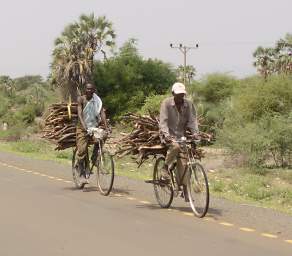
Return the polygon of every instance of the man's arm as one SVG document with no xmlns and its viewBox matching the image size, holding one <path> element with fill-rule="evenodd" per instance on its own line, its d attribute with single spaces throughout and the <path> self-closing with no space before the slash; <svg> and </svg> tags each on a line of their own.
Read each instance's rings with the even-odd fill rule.
<svg viewBox="0 0 292 256">
<path fill-rule="evenodd" d="M 199 132 L 197 118 L 197 114 L 196 110 L 194 106 L 190 101 L 189 104 L 189 112 L 187 124 L 187 128 L 191 131 L 192 134 L 197 134 Z"/>
<path fill-rule="evenodd" d="M 100 114 L 101 120 L 104 125 L 106 130 L 108 129 L 108 125 L 106 117 L 105 110 L 106 109 L 102 108 Z"/>
<path fill-rule="evenodd" d="M 87 128 L 84 121 L 83 116 L 83 100 L 81 96 L 79 96 L 77 100 L 78 104 L 77 111 L 78 109 L 78 117 L 82 127 L 86 132 Z"/>
<path fill-rule="evenodd" d="M 162 133 L 165 137 L 169 137 L 170 135 L 169 136 L 168 119 L 168 113 L 166 103 L 164 100 L 161 105 L 160 112 L 160 116 L 159 127 L 160 133 Z"/>
</svg>

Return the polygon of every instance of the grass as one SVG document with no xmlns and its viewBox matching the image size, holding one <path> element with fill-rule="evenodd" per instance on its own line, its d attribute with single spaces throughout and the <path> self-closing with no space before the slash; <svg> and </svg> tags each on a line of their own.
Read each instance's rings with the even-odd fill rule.
<svg viewBox="0 0 292 256">
<path fill-rule="evenodd" d="M 230 169 L 222 170 L 218 172 L 208 174 L 211 190 L 215 195 L 235 201 L 240 202 L 249 202 L 261 206 L 276 209 L 289 214 L 292 215 L 292 191 L 291 176 L 292 170 L 282 169 L 269 169 L 261 172 L 243 168 L 238 170 Z"/>
<path fill-rule="evenodd" d="M 0 150 L 8 152 L 15 153 L 19 155 L 35 159 L 51 160 L 64 164 L 71 164 L 72 154 L 72 149 L 68 149 L 61 151 L 55 151 L 54 149 L 54 145 L 46 141 L 42 140 L 19 140 L 21 141 L 9 142 L 0 142 Z"/>
<path fill-rule="evenodd" d="M 21 134 L 21 130 L 19 129 L 10 129 L 5 131 L 1 130 L 0 131 L 0 141 L 1 139 L 3 140 L 10 139 L 8 138 L 15 137 L 13 138 L 19 139 Z"/>
<path fill-rule="evenodd" d="M 151 179 L 153 170 L 153 164 L 151 160 L 146 161 L 141 167 L 137 168 L 137 163 L 132 159 L 128 156 L 121 159 L 115 159 L 115 167 L 116 172 L 118 175 L 136 179 L 143 180 Z"/>
<path fill-rule="evenodd" d="M 265 169 L 229 168 L 222 170 L 208 173 L 209 184 L 212 195 L 243 203 L 250 203 L 260 206 L 272 208 L 292 215 L 292 169 Z M 0 142 L 0 150 L 14 153 L 31 158 L 37 159 L 52 160 L 69 166 L 71 163 L 72 153 L 72 149 L 57 151 L 54 150 L 54 145 L 44 140 L 23 140 L 15 142 Z M 153 161 L 149 160 L 144 163 L 140 168 L 137 168 L 137 163 L 130 157 L 125 157 L 121 159 L 115 157 L 115 166 L 116 174 L 118 175 L 141 180 L 151 179 L 153 168 Z"/>
</svg>

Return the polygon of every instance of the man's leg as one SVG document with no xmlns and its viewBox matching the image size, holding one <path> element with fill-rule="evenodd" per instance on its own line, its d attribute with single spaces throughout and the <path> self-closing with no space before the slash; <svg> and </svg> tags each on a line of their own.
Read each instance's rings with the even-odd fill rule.
<svg viewBox="0 0 292 256">
<path fill-rule="evenodd" d="M 189 172 L 186 170 L 187 166 L 187 157 L 186 152 L 182 151 L 181 151 L 177 159 L 177 170 L 180 182 L 183 187 L 183 194 L 186 202 L 188 202 L 189 201 L 187 193 L 187 184 L 189 177 Z"/>
<path fill-rule="evenodd" d="M 175 162 L 180 151 L 180 147 L 178 143 L 172 142 L 174 143 L 170 144 L 168 149 L 165 161 L 165 165 L 162 172 L 162 176 L 165 178 L 170 178 L 168 173 L 168 169 L 171 164 Z"/>
<path fill-rule="evenodd" d="M 88 147 L 88 139 L 86 131 L 84 131 L 79 127 L 77 127 L 76 134 L 76 142 L 77 150 L 76 157 L 78 165 L 83 163 L 84 168 L 86 163 L 85 161 L 88 159 L 86 159 Z M 80 173 L 83 174 L 84 176 L 84 173 Z"/>
<path fill-rule="evenodd" d="M 168 149 L 165 161 L 165 164 L 168 166 L 174 162 L 175 162 L 180 151 L 180 145 L 178 143 L 174 142 L 169 146 L 169 149 Z"/>
<path fill-rule="evenodd" d="M 98 158 L 99 148 L 99 144 L 97 141 L 94 145 L 92 154 L 91 159 L 92 163 L 95 164 L 96 164 L 97 156 Z"/>
</svg>

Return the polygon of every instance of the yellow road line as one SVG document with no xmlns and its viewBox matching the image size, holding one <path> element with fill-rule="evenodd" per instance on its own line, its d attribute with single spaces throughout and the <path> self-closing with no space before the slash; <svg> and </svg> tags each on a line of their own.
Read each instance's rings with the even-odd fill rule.
<svg viewBox="0 0 292 256">
<path fill-rule="evenodd" d="M 261 236 L 269 238 L 273 238 L 274 239 L 278 238 L 278 236 L 272 234 L 266 233 L 261 233 Z"/>
<path fill-rule="evenodd" d="M 47 175 L 47 174 L 42 173 L 32 170 L 30 170 L 26 169 L 11 165 L 7 164 L 3 162 L 0 162 L 1 165 L 12 168 L 23 171 L 26 173 L 30 173 L 36 175 L 43 176 L 41 177 L 46 177 L 53 180 L 62 181 L 66 183 L 74 183 L 71 181 L 67 181 L 61 178 L 56 177 Z"/>
<path fill-rule="evenodd" d="M 136 198 L 132 197 L 127 197 L 125 198 L 132 201 L 136 200 Z"/>
<path fill-rule="evenodd" d="M 244 227 L 242 227 L 240 228 L 238 229 L 245 232 L 254 232 L 257 230 L 253 229 Z"/>
<path fill-rule="evenodd" d="M 194 214 L 189 212 L 183 212 L 183 215 L 188 216 L 194 217 Z"/>
<path fill-rule="evenodd" d="M 144 201 L 143 200 L 139 201 L 140 203 L 145 204 L 150 204 L 152 203 L 148 201 Z"/>
<path fill-rule="evenodd" d="M 213 218 L 209 217 L 204 217 L 203 220 L 208 221 L 216 222 L 214 221 L 217 221 Z"/>
<path fill-rule="evenodd" d="M 23 171 L 27 173 L 31 173 L 35 175 L 39 175 L 40 176 L 45 177 L 66 183 L 74 183 L 71 181 L 65 180 L 61 178 L 50 176 L 46 174 L 31 170 L 29 170 L 15 166 L 7 164 L 3 162 L 0 162 L 1 165 Z M 177 212 L 181 213 L 186 216 L 194 216 L 194 214 L 189 212 L 180 212 L 180 211 L 176 209 L 168 208 L 167 211 Z M 132 201 L 137 200 L 141 203 L 146 204 L 151 204 L 151 202 L 143 200 L 139 200 L 133 197 L 126 196 L 125 198 Z M 275 239 L 279 237 L 278 236 L 273 234 L 267 233 L 261 233 L 260 235 L 264 237 Z M 239 229 L 240 231 L 249 232 L 254 232 L 257 230 L 250 228 L 244 227 L 240 227 Z M 219 224 L 225 226 L 232 227 L 235 225 L 234 224 L 226 222 L 219 222 Z M 203 220 L 216 222 L 215 218 L 209 217 L 204 217 Z M 113 193 L 113 195 L 119 197 L 123 197 L 123 195 L 119 193 Z M 287 243 L 292 244 L 292 240 L 283 240 Z"/>
<path fill-rule="evenodd" d="M 218 224 L 225 226 L 231 227 L 235 225 L 234 224 L 226 222 L 221 222 Z"/>
</svg>

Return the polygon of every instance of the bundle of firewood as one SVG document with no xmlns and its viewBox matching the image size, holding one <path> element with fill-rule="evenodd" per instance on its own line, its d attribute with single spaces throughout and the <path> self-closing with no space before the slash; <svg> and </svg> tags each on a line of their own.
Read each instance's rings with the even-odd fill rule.
<svg viewBox="0 0 292 256">
<path fill-rule="evenodd" d="M 57 144 L 56 150 L 62 150 L 70 147 L 74 147 L 76 144 L 76 127 L 78 120 L 77 107 L 77 103 L 68 104 L 64 103 L 60 103 L 58 104 L 52 104 L 49 108 L 49 113 L 45 120 L 45 127 L 43 130 L 43 137 L 52 141 Z"/>
<path fill-rule="evenodd" d="M 166 154 L 167 150 L 166 146 L 161 144 L 159 129 L 159 119 L 155 115 L 143 116 L 131 113 L 129 113 L 122 118 L 129 123 L 134 124 L 134 129 L 128 134 L 124 134 L 123 133 L 124 137 L 118 141 L 119 147 L 116 153 L 117 157 L 122 157 L 126 155 L 132 155 L 137 156 L 137 162 L 141 165 L 149 156 L 159 154 Z M 202 158 L 204 155 L 202 149 L 194 148 L 193 154 L 198 158 Z M 212 136 L 206 133 L 200 132 L 200 136 L 202 140 L 210 140 Z M 187 139 L 190 135 L 190 133 L 186 135 Z"/>
</svg>

